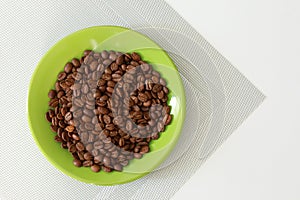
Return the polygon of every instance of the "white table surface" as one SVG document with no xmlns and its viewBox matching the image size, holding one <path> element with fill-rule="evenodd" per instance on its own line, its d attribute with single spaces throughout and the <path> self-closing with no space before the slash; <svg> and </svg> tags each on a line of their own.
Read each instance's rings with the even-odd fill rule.
<svg viewBox="0 0 300 200">
<path fill-rule="evenodd" d="M 166 0 L 170 5 L 177 11 L 195 28 L 225 57 L 267 96 L 262 105 L 250 116 L 185 185 L 172 199 L 176 200 L 187 199 L 222 200 L 300 200 L 300 194 L 300 125 L 300 62 L 299 58 L 300 48 L 300 0 L 294 0 L 183 0 Z"/>
</svg>

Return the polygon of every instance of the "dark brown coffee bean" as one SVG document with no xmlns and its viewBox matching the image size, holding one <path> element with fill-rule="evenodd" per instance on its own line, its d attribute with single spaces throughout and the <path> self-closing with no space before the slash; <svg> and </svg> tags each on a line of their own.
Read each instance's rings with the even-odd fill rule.
<svg viewBox="0 0 300 200">
<path fill-rule="evenodd" d="M 68 132 L 73 132 L 75 128 L 74 126 L 68 126 L 64 129 Z"/>
<path fill-rule="evenodd" d="M 111 172 L 112 171 L 111 168 L 104 166 L 102 166 L 102 170 L 106 172 Z"/>
<path fill-rule="evenodd" d="M 123 77 L 119 74 L 112 74 L 111 76 L 113 80 L 113 81 L 117 82 Z"/>
<path fill-rule="evenodd" d="M 142 102 L 146 102 L 148 99 L 147 95 L 143 93 L 139 93 L 138 95 L 138 99 Z"/>
<path fill-rule="evenodd" d="M 164 93 L 162 89 L 161 91 L 157 93 L 158 98 L 161 99 L 164 97 Z"/>
<path fill-rule="evenodd" d="M 110 65 L 111 71 L 115 72 L 116 71 L 120 68 L 118 66 L 115 62 Z"/>
<path fill-rule="evenodd" d="M 71 112 L 67 112 L 65 115 L 65 117 L 64 117 L 66 121 L 70 121 L 73 117 Z"/>
<path fill-rule="evenodd" d="M 72 59 L 72 63 L 75 67 L 79 67 L 80 65 L 80 61 L 78 59 L 74 58 Z"/>
<path fill-rule="evenodd" d="M 78 142 L 76 145 L 77 150 L 79 151 L 83 151 L 85 148 L 84 144 L 82 142 Z"/>
<path fill-rule="evenodd" d="M 84 52 L 84 56 L 88 56 L 93 52 L 90 50 L 85 50 Z"/>
<path fill-rule="evenodd" d="M 113 93 L 114 89 L 115 88 L 109 87 L 107 87 L 106 90 L 108 93 Z"/>
<path fill-rule="evenodd" d="M 83 162 L 83 166 L 86 167 L 91 167 L 93 165 L 93 161 L 89 160 L 87 160 Z"/>
<path fill-rule="evenodd" d="M 76 148 L 74 144 L 73 144 L 69 146 L 68 151 L 72 153 L 76 152 Z"/>
<path fill-rule="evenodd" d="M 101 169 L 102 168 L 98 165 L 92 165 L 91 168 L 92 171 L 95 172 L 99 172 Z"/>
<path fill-rule="evenodd" d="M 73 64 L 69 62 L 65 65 L 64 70 L 66 73 L 71 73 L 73 68 Z"/>
<path fill-rule="evenodd" d="M 88 152 L 84 154 L 84 159 L 89 161 L 93 160 L 93 155 L 92 157 L 91 153 Z"/>
<path fill-rule="evenodd" d="M 78 135 L 74 134 L 72 134 L 72 138 L 77 141 L 81 140 L 80 139 L 80 137 Z"/>
<path fill-rule="evenodd" d="M 123 138 L 120 138 L 119 141 L 119 146 L 122 147 L 124 146 L 125 142 Z"/>
<path fill-rule="evenodd" d="M 165 115 L 168 116 L 165 122 L 165 125 L 169 125 L 172 119 L 172 116 L 170 115 Z"/>
<path fill-rule="evenodd" d="M 59 102 L 57 98 L 54 98 L 49 101 L 49 106 L 54 108 L 58 106 Z"/>
<path fill-rule="evenodd" d="M 142 146 L 140 150 L 140 153 L 143 154 L 150 152 L 149 151 L 149 147 L 147 146 Z"/>
<path fill-rule="evenodd" d="M 108 130 L 111 131 L 115 129 L 115 128 L 114 124 L 110 123 L 112 124 L 108 124 L 104 127 Z"/>
<path fill-rule="evenodd" d="M 82 165 L 82 162 L 80 160 L 76 159 L 74 159 L 73 162 L 74 166 L 79 167 L 83 166 Z"/>
<path fill-rule="evenodd" d="M 103 118 L 104 123 L 106 124 L 110 124 L 111 123 L 111 119 L 108 115 L 104 115 Z"/>
<path fill-rule="evenodd" d="M 122 65 L 124 62 L 124 55 L 122 55 L 118 56 L 118 58 L 116 60 L 116 64 L 118 65 Z"/>
<path fill-rule="evenodd" d="M 135 52 L 134 51 L 131 55 L 132 59 L 135 61 L 140 61 L 141 59 L 141 57 L 139 56 L 140 55 Z"/>
<path fill-rule="evenodd" d="M 45 115 L 46 120 L 51 123 L 52 121 L 51 116 L 50 118 L 49 110 Z"/>
<path fill-rule="evenodd" d="M 109 112 L 110 111 L 106 108 L 104 107 L 98 107 L 99 113 L 105 115 L 103 114 L 108 114 Z"/>
<path fill-rule="evenodd" d="M 50 90 L 48 94 L 48 97 L 51 99 L 55 98 L 57 93 L 56 92 L 55 90 Z"/>
<path fill-rule="evenodd" d="M 108 87 L 114 88 L 115 86 L 115 82 L 113 81 L 108 81 L 107 84 Z"/>
<path fill-rule="evenodd" d="M 58 76 L 58 80 L 61 81 L 65 79 L 67 75 L 65 72 L 61 72 Z"/>
</svg>

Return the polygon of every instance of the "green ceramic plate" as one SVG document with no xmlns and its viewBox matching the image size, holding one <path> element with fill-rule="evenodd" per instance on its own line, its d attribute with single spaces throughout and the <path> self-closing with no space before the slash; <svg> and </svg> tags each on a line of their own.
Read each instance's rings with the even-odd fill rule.
<svg viewBox="0 0 300 200">
<path fill-rule="evenodd" d="M 62 39 L 49 50 L 43 57 L 36 68 L 31 81 L 28 96 L 28 119 L 32 134 L 37 145 L 48 160 L 57 168 L 67 175 L 80 181 L 100 185 L 112 185 L 130 182 L 143 176 L 155 169 L 166 159 L 178 141 L 185 117 L 185 95 L 183 85 L 181 79 L 175 66 L 165 51 L 147 37 L 134 31 L 122 27 L 106 26 L 101 26 L 84 29 L 76 32 Z M 49 89 L 53 88 L 58 73 L 63 70 L 63 66 L 74 57 L 80 57 L 85 49 L 94 49 L 100 51 L 104 49 L 125 52 L 138 52 L 144 60 L 154 64 L 154 68 L 166 79 L 168 88 L 170 89 L 169 103 L 172 107 L 171 112 L 173 116 L 172 122 L 161 135 L 159 139 L 150 143 L 151 152 L 147 154 L 140 160 L 135 159 L 131 161 L 128 166 L 124 168 L 123 172 L 117 172 L 107 173 L 102 171 L 98 173 L 92 172 L 90 168 L 75 168 L 72 163 L 73 158 L 69 152 L 61 148 L 59 144 L 54 141 L 55 134 L 50 131 L 49 125 L 44 116 L 48 108 L 48 99 L 47 94 Z"/>
</svg>

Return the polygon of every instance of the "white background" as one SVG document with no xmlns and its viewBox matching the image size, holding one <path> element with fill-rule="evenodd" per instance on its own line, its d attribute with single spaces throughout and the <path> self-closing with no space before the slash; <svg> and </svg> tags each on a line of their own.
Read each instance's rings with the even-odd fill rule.
<svg viewBox="0 0 300 200">
<path fill-rule="evenodd" d="M 268 97 L 263 103 L 233 134 L 181 189 L 172 199 L 174 200 L 189 199 L 216 200 L 300 200 L 300 79 L 300 0 L 179 0 L 167 0 L 168 3 L 200 33 L 245 76 Z"/>
</svg>

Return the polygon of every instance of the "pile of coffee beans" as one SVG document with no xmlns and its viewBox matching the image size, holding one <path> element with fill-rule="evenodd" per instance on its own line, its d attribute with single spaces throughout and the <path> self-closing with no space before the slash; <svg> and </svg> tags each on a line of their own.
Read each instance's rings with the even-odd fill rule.
<svg viewBox="0 0 300 200">
<path fill-rule="evenodd" d="M 150 151 L 149 144 L 151 140 L 155 140 L 159 138 L 159 134 L 165 130 L 165 126 L 170 124 L 172 117 L 170 114 L 171 107 L 167 105 L 169 89 L 166 86 L 166 82 L 157 71 L 154 70 L 151 65 L 141 59 L 140 55 L 136 53 L 123 53 L 112 51 L 95 52 L 90 50 L 86 50 L 80 59 L 74 58 L 65 65 L 63 72 L 59 73 L 55 84 L 55 88 L 50 90 L 48 94 L 50 108 L 45 116 L 47 121 L 51 123 L 50 127 L 52 131 L 56 133 L 55 137 L 55 141 L 61 143 L 61 147 L 68 150 L 74 157 L 73 164 L 77 167 L 91 167 L 92 171 L 97 172 L 101 170 L 108 172 L 115 170 L 122 171 L 124 167 L 128 165 L 130 160 L 135 158 L 140 159 L 146 153 Z"/>
</svg>

